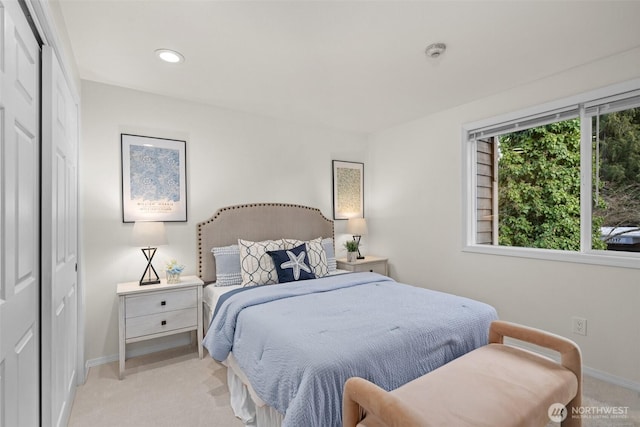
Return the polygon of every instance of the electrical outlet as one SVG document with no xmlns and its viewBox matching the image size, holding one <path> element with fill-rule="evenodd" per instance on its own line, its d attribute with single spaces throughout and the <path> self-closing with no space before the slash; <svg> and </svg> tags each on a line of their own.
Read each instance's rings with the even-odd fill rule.
<svg viewBox="0 0 640 427">
<path fill-rule="evenodd" d="M 579 317 L 572 317 L 573 327 L 573 333 L 580 335 L 586 336 L 587 334 L 587 319 Z"/>
</svg>

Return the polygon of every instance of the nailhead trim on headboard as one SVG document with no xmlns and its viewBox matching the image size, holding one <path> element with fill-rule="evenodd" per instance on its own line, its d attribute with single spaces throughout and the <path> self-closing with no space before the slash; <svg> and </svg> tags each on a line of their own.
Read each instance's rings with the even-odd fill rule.
<svg viewBox="0 0 640 427">
<path fill-rule="evenodd" d="M 215 221 L 224 213 L 228 211 L 268 207 L 276 207 L 281 208 L 309 210 L 318 214 L 320 219 L 326 221 L 330 224 L 331 236 L 329 237 L 334 237 L 334 224 L 332 220 L 325 217 L 319 209 L 301 205 L 282 203 L 255 203 L 251 204 L 244 204 L 225 207 L 219 209 L 208 219 L 197 224 L 197 233 L 198 237 L 197 241 L 198 261 L 198 276 L 208 283 L 212 281 L 204 277 L 204 256 L 211 256 L 210 252 L 210 248 L 203 248 L 203 239 L 204 227 Z M 279 236 L 282 237 L 296 237 L 294 236 Z M 330 236 L 322 236 L 326 237 Z"/>
</svg>

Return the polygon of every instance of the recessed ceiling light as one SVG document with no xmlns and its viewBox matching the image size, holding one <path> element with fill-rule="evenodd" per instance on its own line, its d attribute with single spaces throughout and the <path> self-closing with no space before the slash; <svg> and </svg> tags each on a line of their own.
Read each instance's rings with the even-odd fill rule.
<svg viewBox="0 0 640 427">
<path fill-rule="evenodd" d="M 185 60 L 183 55 L 176 51 L 171 50 L 167 49 L 159 49 L 155 51 L 157 56 L 161 59 L 166 62 L 173 63 L 177 63 L 182 62 Z"/>
<path fill-rule="evenodd" d="M 435 43 L 430 45 L 425 49 L 425 53 L 428 57 L 433 58 L 437 58 L 446 51 L 446 45 L 443 43 Z"/>
</svg>

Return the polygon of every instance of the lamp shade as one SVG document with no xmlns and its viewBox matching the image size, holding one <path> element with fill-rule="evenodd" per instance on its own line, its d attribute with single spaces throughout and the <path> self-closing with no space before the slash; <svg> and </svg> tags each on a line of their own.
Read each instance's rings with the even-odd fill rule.
<svg viewBox="0 0 640 427">
<path fill-rule="evenodd" d="M 366 218 L 349 218 L 347 224 L 347 232 L 352 235 L 359 236 L 366 235 L 368 231 L 367 227 Z"/>
<path fill-rule="evenodd" d="M 131 242 L 133 246 L 144 247 L 154 247 L 167 244 L 167 240 L 164 223 L 160 222 L 136 221 L 134 224 Z"/>
</svg>

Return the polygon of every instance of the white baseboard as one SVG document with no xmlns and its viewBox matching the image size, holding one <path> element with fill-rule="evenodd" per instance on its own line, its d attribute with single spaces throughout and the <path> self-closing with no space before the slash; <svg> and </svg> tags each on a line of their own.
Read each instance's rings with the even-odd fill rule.
<svg viewBox="0 0 640 427">
<path fill-rule="evenodd" d="M 587 375 L 606 382 L 622 387 L 627 388 L 640 393 L 640 383 L 633 381 L 604 372 L 591 368 L 587 366 L 583 365 L 583 374 Z"/>
<path fill-rule="evenodd" d="M 118 356 L 116 353 L 115 355 L 105 356 L 99 358 L 91 359 L 87 360 L 85 364 L 85 369 L 88 373 L 89 368 L 109 363 L 116 361 L 118 361 Z"/>
<path fill-rule="evenodd" d="M 190 333 L 186 333 L 184 334 L 174 335 L 158 339 L 152 341 L 140 342 L 128 345 L 126 353 L 126 359 L 136 357 L 187 345 L 191 343 Z M 92 367 L 118 361 L 120 356 L 117 354 L 92 359 L 87 360 L 85 364 L 85 371 Z"/>
<path fill-rule="evenodd" d="M 590 367 L 583 364 L 582 369 L 583 374 L 614 385 L 630 389 L 635 391 L 640 392 L 640 383 L 610 374 Z M 525 342 L 506 337 L 505 338 L 505 344 L 508 344 L 524 348 L 531 351 L 542 354 L 559 363 L 560 359 L 559 353 L 548 349 Z"/>
</svg>

